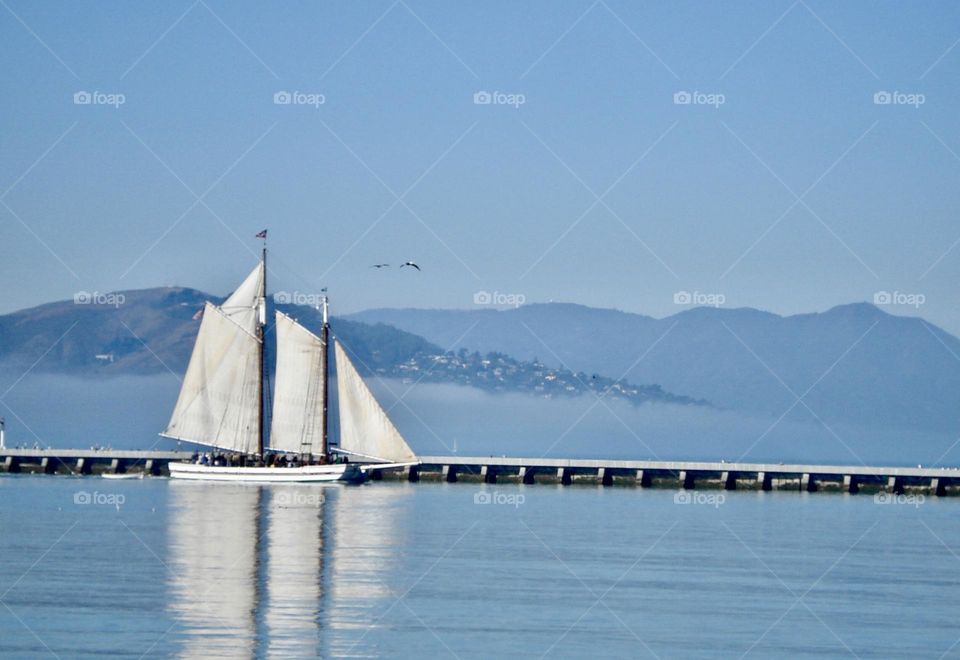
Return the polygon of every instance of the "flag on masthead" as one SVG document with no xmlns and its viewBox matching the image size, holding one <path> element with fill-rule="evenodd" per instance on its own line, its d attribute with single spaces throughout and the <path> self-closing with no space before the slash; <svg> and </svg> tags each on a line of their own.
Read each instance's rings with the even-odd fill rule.
<svg viewBox="0 0 960 660">
<path fill-rule="evenodd" d="M 255 237 L 258 238 L 266 239 L 267 237 L 267 229 L 265 229 L 258 233 L 257 233 Z"/>
</svg>

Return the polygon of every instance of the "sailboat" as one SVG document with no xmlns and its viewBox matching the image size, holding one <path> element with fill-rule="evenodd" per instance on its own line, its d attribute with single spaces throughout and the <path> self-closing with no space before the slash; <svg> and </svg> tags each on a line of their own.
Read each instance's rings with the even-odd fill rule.
<svg viewBox="0 0 960 660">
<path fill-rule="evenodd" d="M 322 325 L 319 337 L 282 311 L 276 311 L 276 375 L 269 437 L 264 424 L 265 401 L 266 259 L 265 239 L 260 262 L 241 284 L 221 305 L 205 302 L 200 328 L 170 423 L 160 436 L 213 448 L 214 454 L 201 453 L 196 461 L 169 463 L 170 477 L 181 479 L 264 482 L 361 482 L 373 470 L 397 469 L 418 464 L 418 459 L 359 374 L 341 343 L 334 338 L 340 425 L 339 441 L 328 441 L 329 344 L 328 297 L 322 298 Z"/>
</svg>

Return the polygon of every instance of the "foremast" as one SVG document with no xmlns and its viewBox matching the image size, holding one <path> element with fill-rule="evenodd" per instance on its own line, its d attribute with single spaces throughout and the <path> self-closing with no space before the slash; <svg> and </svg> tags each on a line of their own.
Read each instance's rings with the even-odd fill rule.
<svg viewBox="0 0 960 660">
<path fill-rule="evenodd" d="M 329 331 L 328 298 L 325 294 L 322 299 L 322 326 L 321 331 L 322 353 L 322 406 L 323 412 L 321 457 L 322 455 L 326 461 L 329 457 L 328 440 L 328 430 L 329 426 L 328 417 L 329 385 L 329 355 L 328 351 L 329 337 Z"/>
<path fill-rule="evenodd" d="M 258 461 L 264 458 L 265 437 L 264 408 L 265 406 L 264 387 L 265 373 L 265 330 L 267 317 L 266 312 L 266 281 L 267 277 L 266 258 L 267 251 L 266 244 L 266 229 L 259 235 L 263 239 L 261 260 L 262 268 L 261 288 L 258 305 L 257 337 L 259 341 L 258 416 L 258 436 L 257 457 Z"/>
</svg>

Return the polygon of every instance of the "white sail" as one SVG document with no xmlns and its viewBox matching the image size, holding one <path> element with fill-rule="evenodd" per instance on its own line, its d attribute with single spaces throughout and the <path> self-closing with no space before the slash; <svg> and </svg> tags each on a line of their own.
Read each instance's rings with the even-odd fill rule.
<svg viewBox="0 0 960 660">
<path fill-rule="evenodd" d="M 223 312 L 238 324 L 245 328 L 249 329 L 252 334 L 256 334 L 257 323 L 265 324 L 265 301 L 264 280 L 265 274 L 263 262 L 260 262 L 240 285 L 224 302 L 220 307 Z"/>
<path fill-rule="evenodd" d="M 276 311 L 277 351 L 276 374 L 270 444 L 271 449 L 288 452 L 323 454 L 324 412 L 323 408 L 324 388 L 325 353 L 322 340 L 285 314 Z"/>
<path fill-rule="evenodd" d="M 167 428 L 161 435 L 171 438 L 246 453 L 255 453 L 258 447 L 259 431 L 261 373 L 260 368 L 260 341 L 256 334 L 264 305 L 263 288 L 263 265 L 259 264 L 237 290 L 219 307 L 208 302 L 205 307 L 200 329 L 174 410 Z"/>
<path fill-rule="evenodd" d="M 354 367 L 339 342 L 335 341 L 340 423 L 340 450 L 354 455 L 386 462 L 401 462 L 416 461 L 416 456 L 390 420 Z"/>
</svg>

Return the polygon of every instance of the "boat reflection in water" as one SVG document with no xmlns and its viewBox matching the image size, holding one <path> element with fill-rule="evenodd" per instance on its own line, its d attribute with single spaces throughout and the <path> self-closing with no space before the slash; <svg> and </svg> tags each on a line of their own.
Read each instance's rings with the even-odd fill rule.
<svg viewBox="0 0 960 660">
<path fill-rule="evenodd" d="M 410 543 L 405 537 L 416 525 L 408 518 L 411 514 L 409 498 L 413 493 L 411 485 L 378 485 L 356 488 L 338 488 L 329 508 L 330 545 L 327 564 L 328 588 L 324 617 L 327 636 L 326 648 L 330 657 L 382 655 L 384 648 L 396 647 L 396 630 L 390 627 L 398 614 L 403 616 L 405 609 L 397 604 L 410 586 L 408 558 L 403 550 Z"/>
<path fill-rule="evenodd" d="M 299 485 L 275 485 L 268 488 L 271 497 L 266 534 L 267 558 L 266 571 L 262 574 L 267 597 L 264 618 L 267 655 L 281 657 L 321 657 L 321 629 L 320 618 L 325 547 L 324 532 L 324 513 L 328 488 Z"/>
<path fill-rule="evenodd" d="M 328 489 L 294 484 L 269 486 L 171 481 L 172 521 L 169 537 L 170 551 L 169 573 L 170 609 L 179 631 L 180 644 L 176 653 L 187 658 L 275 656 L 292 657 L 315 657 L 322 654 L 320 618 L 325 550 L 323 518 Z"/>
</svg>

